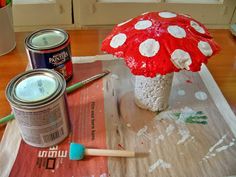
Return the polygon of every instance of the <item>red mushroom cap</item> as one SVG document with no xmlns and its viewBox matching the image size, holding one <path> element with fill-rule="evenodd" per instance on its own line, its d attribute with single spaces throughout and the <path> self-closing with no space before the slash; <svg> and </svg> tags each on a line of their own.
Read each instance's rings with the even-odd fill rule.
<svg viewBox="0 0 236 177">
<path fill-rule="evenodd" d="M 217 53 L 221 48 L 214 42 L 207 29 L 199 22 L 187 15 L 170 12 L 149 12 L 141 15 L 135 18 L 119 24 L 115 26 L 111 34 L 106 37 L 102 44 L 102 51 L 112 54 L 117 57 L 124 58 L 133 75 L 143 75 L 147 77 L 154 77 L 158 74 L 164 75 L 173 72 L 177 72 L 183 69 L 194 71 L 199 71 L 202 63 L 207 63 L 208 58 Z"/>
</svg>

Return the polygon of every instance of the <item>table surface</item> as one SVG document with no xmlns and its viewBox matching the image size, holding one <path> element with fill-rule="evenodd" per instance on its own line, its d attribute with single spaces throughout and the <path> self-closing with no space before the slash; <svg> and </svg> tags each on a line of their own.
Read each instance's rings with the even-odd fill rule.
<svg viewBox="0 0 236 177">
<path fill-rule="evenodd" d="M 215 41 L 219 43 L 222 49 L 219 54 L 211 58 L 207 66 L 222 92 L 234 112 L 236 112 L 236 50 L 236 38 L 231 34 L 229 30 L 220 29 L 218 30 L 210 30 L 211 33 Z M 24 39 L 31 32 L 16 32 L 16 47 L 13 51 L 6 55 L 0 57 L 1 62 L 0 63 L 0 117 L 3 117 L 7 115 L 12 111 L 7 100 L 5 96 L 5 89 L 8 83 L 12 78 L 18 74 L 23 72 L 27 65 L 28 61 L 24 46 Z M 95 55 L 101 53 L 100 48 L 101 42 L 110 31 L 110 29 L 90 29 L 86 30 L 72 30 L 68 31 L 69 35 L 70 33 L 71 41 L 72 56 L 88 56 Z M 1 139 L 5 129 L 5 125 L 0 125 L 0 139 Z"/>
</svg>

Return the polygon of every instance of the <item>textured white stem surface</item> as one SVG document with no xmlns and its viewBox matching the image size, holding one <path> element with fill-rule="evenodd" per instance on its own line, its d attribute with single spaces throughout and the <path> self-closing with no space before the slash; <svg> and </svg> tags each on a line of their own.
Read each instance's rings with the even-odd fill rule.
<svg viewBox="0 0 236 177">
<path fill-rule="evenodd" d="M 173 77 L 173 73 L 169 73 L 171 74 L 163 75 L 157 75 L 156 77 L 152 78 L 141 76 L 135 76 L 135 102 L 139 107 L 152 111 L 161 111 L 167 108 L 168 106 L 168 102 L 172 84 Z"/>
</svg>

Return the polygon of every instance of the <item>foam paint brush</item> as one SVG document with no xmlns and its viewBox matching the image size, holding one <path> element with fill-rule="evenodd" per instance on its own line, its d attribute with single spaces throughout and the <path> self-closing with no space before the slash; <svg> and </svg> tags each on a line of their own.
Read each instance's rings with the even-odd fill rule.
<svg viewBox="0 0 236 177">
<path fill-rule="evenodd" d="M 86 156 L 101 156 L 118 157 L 135 157 L 136 155 L 136 153 L 132 151 L 120 150 L 101 149 L 91 149 L 85 148 L 85 146 L 81 144 L 73 143 L 70 144 L 69 156 L 70 160 L 80 160 L 84 158 Z"/>
<path fill-rule="evenodd" d="M 103 71 L 103 72 L 93 76 L 89 78 L 82 81 L 76 83 L 66 88 L 66 92 L 69 94 L 78 89 L 96 80 L 101 78 L 110 73 L 110 71 L 106 70 L 107 71 Z M 7 116 L 0 119 L 0 124 L 2 124 L 8 122 L 10 120 L 14 119 L 14 114 L 11 114 Z"/>
</svg>

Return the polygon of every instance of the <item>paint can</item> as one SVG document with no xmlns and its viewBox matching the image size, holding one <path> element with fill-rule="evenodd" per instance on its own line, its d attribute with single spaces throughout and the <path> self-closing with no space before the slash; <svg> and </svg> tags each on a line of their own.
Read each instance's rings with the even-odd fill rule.
<svg viewBox="0 0 236 177">
<path fill-rule="evenodd" d="M 33 69 L 40 68 L 44 68 L 53 69 L 59 72 L 65 77 L 66 81 L 68 81 L 72 78 L 73 72 L 73 68 L 71 58 L 71 54 L 70 39 L 69 35 L 66 31 L 59 29 L 43 29 L 34 32 L 27 37 L 26 36 L 25 42 L 25 46 L 29 61 L 30 64 Z"/>
<path fill-rule="evenodd" d="M 6 96 L 11 106 L 14 113 L 15 118 L 19 126 L 20 132 L 23 139 L 27 144 L 37 147 L 49 147 L 57 144 L 64 140 L 68 136 L 69 132 L 69 116 L 67 104 L 66 82 L 63 76 L 59 73 L 53 70 L 45 69 L 37 69 L 33 70 L 30 70 L 18 75 L 10 81 L 6 89 Z"/>
</svg>

